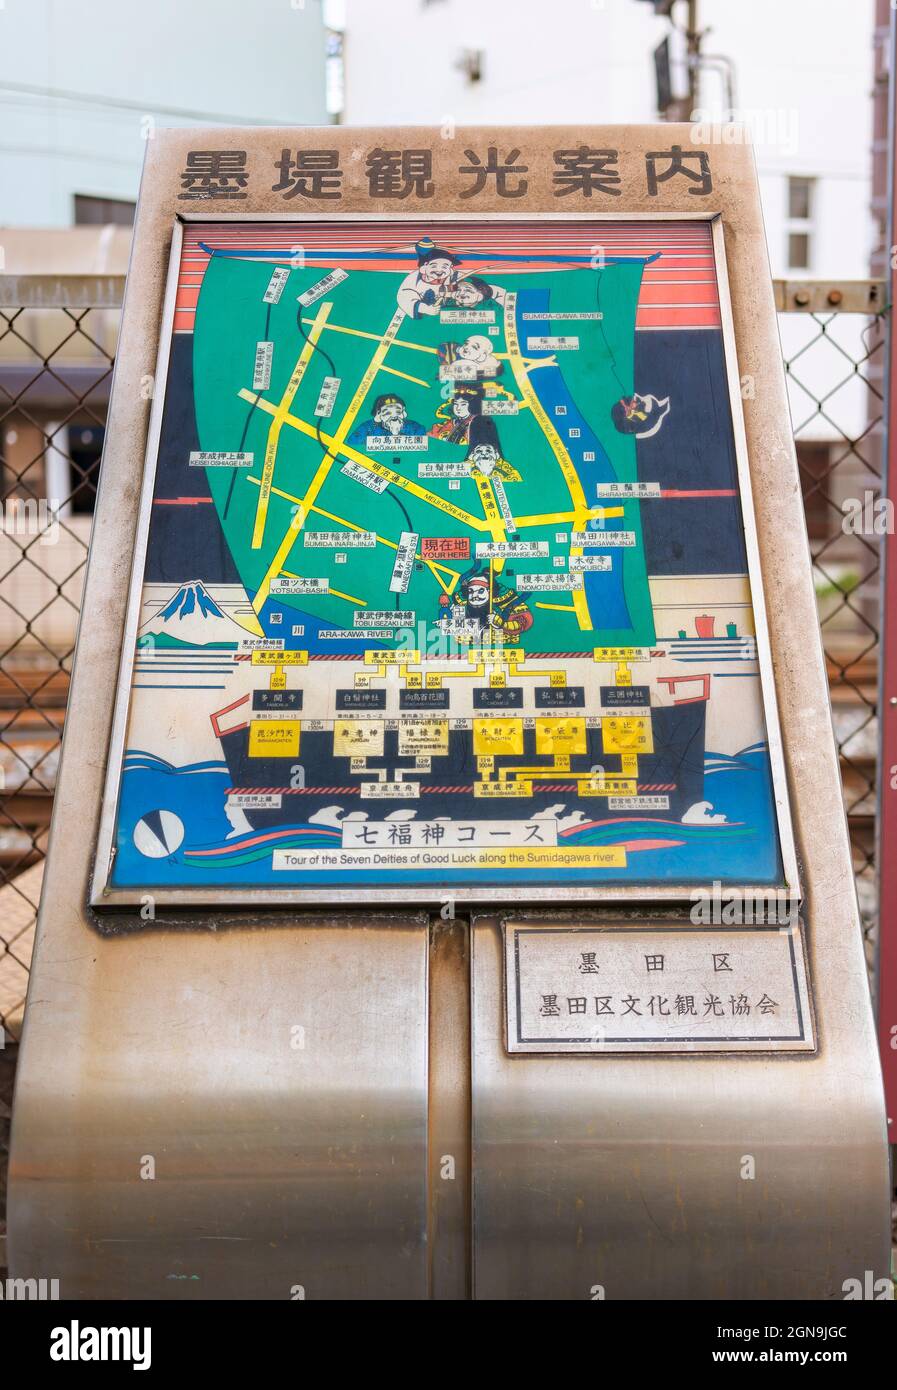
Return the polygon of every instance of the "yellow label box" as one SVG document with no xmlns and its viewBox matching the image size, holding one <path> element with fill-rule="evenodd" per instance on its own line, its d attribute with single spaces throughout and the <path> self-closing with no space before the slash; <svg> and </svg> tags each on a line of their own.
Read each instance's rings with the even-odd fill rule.
<svg viewBox="0 0 897 1390">
<path fill-rule="evenodd" d="M 250 722 L 248 753 L 250 757 L 293 757 L 299 754 L 301 725 L 299 720 L 256 720 Z"/>
<path fill-rule="evenodd" d="M 578 793 L 583 796 L 596 796 L 633 797 L 638 794 L 637 781 L 631 780 L 605 781 L 601 778 L 592 778 L 578 781 Z"/>
<path fill-rule="evenodd" d="M 525 779 L 514 782 L 475 782 L 474 787 L 474 795 L 478 798 L 519 798 L 528 799 L 532 797 L 532 780 Z"/>
<path fill-rule="evenodd" d="M 390 650 L 365 650 L 364 659 L 366 665 L 397 665 L 418 664 L 420 660 L 420 651 Z"/>
<path fill-rule="evenodd" d="M 485 663 L 522 663 L 525 659 L 525 652 L 523 648 L 501 647 L 495 648 L 470 648 L 467 655 L 470 663 L 479 665 Z"/>
<path fill-rule="evenodd" d="M 252 655 L 252 665 L 276 666 L 283 665 L 300 665 L 304 666 L 308 664 L 308 651 L 260 650 L 253 650 Z"/>
<path fill-rule="evenodd" d="M 650 716 L 604 716 L 601 723 L 603 751 L 607 753 L 634 754 L 653 752 L 653 740 Z"/>
<path fill-rule="evenodd" d="M 594 662 L 600 662 L 643 661 L 648 659 L 650 652 L 645 648 L 621 647 L 597 647 L 593 649 Z"/>
<path fill-rule="evenodd" d="M 523 720 L 518 718 L 499 718 L 495 719 L 473 719 L 473 750 L 475 755 L 521 755 L 523 751 Z"/>
<path fill-rule="evenodd" d="M 418 722 L 401 722 L 399 726 L 398 748 L 400 755 L 447 755 L 449 748 L 449 725 L 447 720 L 429 720 Z"/>
<path fill-rule="evenodd" d="M 544 717 L 537 718 L 535 723 L 536 743 L 536 753 L 541 754 L 555 754 L 568 755 L 586 753 L 587 749 L 585 717 L 562 718 Z"/>
<path fill-rule="evenodd" d="M 383 720 L 365 720 L 348 718 L 335 720 L 333 728 L 333 750 L 335 756 L 363 757 L 383 755 L 385 726 Z"/>
</svg>

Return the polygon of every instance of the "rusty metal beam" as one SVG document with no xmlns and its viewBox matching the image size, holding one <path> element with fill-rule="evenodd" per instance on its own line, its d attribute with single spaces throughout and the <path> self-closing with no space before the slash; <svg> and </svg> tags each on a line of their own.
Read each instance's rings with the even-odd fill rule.
<svg viewBox="0 0 897 1390">
<path fill-rule="evenodd" d="M 830 280 L 801 279 L 797 280 L 775 279 L 773 283 L 776 311 L 781 312 L 802 312 L 809 313 L 832 312 L 876 314 L 883 312 L 889 305 L 888 287 L 886 280 Z"/>
</svg>

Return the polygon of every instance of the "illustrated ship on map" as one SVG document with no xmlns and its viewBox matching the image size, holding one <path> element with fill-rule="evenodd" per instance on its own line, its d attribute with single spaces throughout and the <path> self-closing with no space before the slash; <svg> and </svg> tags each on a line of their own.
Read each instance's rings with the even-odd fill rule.
<svg viewBox="0 0 897 1390">
<path fill-rule="evenodd" d="M 402 813 L 419 821 L 438 819 L 521 820 L 563 806 L 565 813 L 583 812 L 587 820 L 656 818 L 676 823 L 704 797 L 705 733 L 709 680 L 700 695 L 671 705 L 651 707 L 654 752 L 638 754 L 637 797 L 668 797 L 668 807 L 657 809 L 616 801 L 610 810 L 607 796 L 581 795 L 569 773 L 559 772 L 556 778 L 532 781 L 532 797 L 476 796 L 477 765 L 471 729 L 450 729 L 448 755 L 432 757 L 430 771 L 416 770 L 414 757 L 398 754 L 398 731 L 385 729 L 383 755 L 368 757 L 365 773 L 349 772 L 349 757 L 333 755 L 333 731 L 301 730 L 301 755 L 295 758 L 250 756 L 250 698 L 216 712 L 212 718 L 230 774 L 229 794 L 239 795 L 249 826 L 258 830 L 304 822 L 325 809 L 339 808 L 341 813 L 365 813 L 374 822 Z M 586 728 L 587 752 L 570 756 L 572 773 L 620 774 L 620 756 L 603 752 L 600 728 Z M 495 757 L 494 781 L 501 767 L 552 768 L 553 756 L 535 751 L 535 729 L 524 729 L 523 755 Z M 420 796 L 360 796 L 361 783 L 378 781 L 378 773 L 391 784 L 398 779 L 419 783 Z M 243 799 L 254 794 L 273 799 L 266 805 L 247 805 Z"/>
</svg>

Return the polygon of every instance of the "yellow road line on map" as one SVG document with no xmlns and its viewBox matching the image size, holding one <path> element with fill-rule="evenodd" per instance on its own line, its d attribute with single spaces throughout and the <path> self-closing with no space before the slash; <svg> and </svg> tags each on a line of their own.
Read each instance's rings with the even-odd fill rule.
<svg viewBox="0 0 897 1390">
<path fill-rule="evenodd" d="M 380 342 L 380 335 L 372 332 L 349 327 L 329 322 L 326 326 L 326 331 L 356 336 Z M 521 355 L 521 359 L 528 371 L 543 367 L 557 365 L 556 356 L 553 354 L 546 357 L 532 358 Z M 396 337 L 392 345 L 432 355 L 437 355 L 437 348 L 415 343 Z M 510 359 L 511 353 L 495 352 L 494 356 L 500 359 Z M 308 319 L 302 319 L 303 324 L 309 324 L 314 321 Z"/>
<path fill-rule="evenodd" d="M 438 562 L 425 559 L 418 550 L 415 555 L 415 560 L 421 560 L 427 567 L 445 593 L 452 595 L 461 577 L 459 572 Z M 362 532 L 368 529 L 316 505 L 309 508 L 310 512 L 340 524 L 354 531 Z M 272 487 L 272 494 L 296 505 L 301 505 L 301 499 L 295 495 L 276 487 Z M 377 543 L 397 551 L 399 547 L 397 543 L 375 532 Z M 247 481 L 253 485 L 260 486 L 260 480 L 252 475 L 247 475 Z M 450 577 L 448 583 L 442 579 L 440 571 Z"/>
<path fill-rule="evenodd" d="M 577 612 L 574 606 L 555 604 L 537 601 L 534 606 L 538 608 L 556 611 L 573 613 Z"/>
<path fill-rule="evenodd" d="M 589 510 L 581 482 L 568 452 L 555 427 L 534 391 L 521 355 L 516 326 L 516 293 L 508 292 L 505 303 L 505 337 L 509 352 L 509 360 L 517 386 L 539 424 L 562 471 L 574 508 L 573 529 L 583 529 Z M 572 593 L 575 612 L 580 629 L 584 631 L 592 630 L 592 625 L 584 588 Z M 571 546 L 571 555 L 582 554 L 582 547 Z"/>
<path fill-rule="evenodd" d="M 381 335 L 371 332 L 331 323 L 327 325 L 328 331 L 364 338 L 378 342 L 382 341 Z M 397 337 L 392 341 L 394 346 L 407 348 L 411 350 L 432 354 L 436 353 L 436 349 L 404 340 Z M 311 320 L 303 319 L 302 323 L 307 325 Z"/>
<path fill-rule="evenodd" d="M 333 588 L 329 586 L 327 593 L 363 607 L 369 606 L 366 599 L 351 595 Z M 284 569 L 281 573 L 285 577 L 299 579 L 304 577 Z"/>
<path fill-rule="evenodd" d="M 572 522 L 577 521 L 577 514 L 570 511 L 527 515 L 515 518 L 517 528 L 547 525 L 565 521 Z M 613 507 L 604 507 L 599 506 L 588 509 L 585 519 L 602 519 L 624 516 L 625 512 L 623 506 Z"/>
<path fill-rule="evenodd" d="M 269 595 L 271 581 L 282 569 L 296 539 L 303 528 L 308 511 L 324 484 L 348 433 L 352 427 L 371 386 L 405 316 L 403 310 L 397 309 L 370 360 L 334 435 L 327 442 L 327 451 L 314 475 L 301 503 L 297 508 L 253 599 L 253 608 L 258 613 Z"/>
<path fill-rule="evenodd" d="M 507 533 L 504 521 L 492 488 L 490 479 L 473 471 L 470 476 L 474 479 L 482 503 L 486 522 L 494 541 L 500 543 L 507 543 Z M 495 572 L 499 572 L 503 569 L 505 561 L 501 556 L 489 561 L 495 567 Z"/>
<path fill-rule="evenodd" d="M 508 662 L 508 672 L 510 677 L 515 678 L 519 676 L 547 678 L 561 676 L 566 680 L 566 674 L 565 670 L 551 669 L 544 670 L 531 668 L 527 663 L 527 657 L 521 662 Z"/>
<path fill-rule="evenodd" d="M 624 777 L 617 773 L 604 774 L 600 779 L 591 773 L 573 772 L 566 768 L 547 768 L 543 766 L 538 767 L 518 766 L 509 766 L 498 769 L 498 783 L 517 779 L 522 776 L 526 780 L 553 780 L 561 771 L 566 780 L 578 782 L 600 781 L 607 790 L 595 794 L 619 795 L 618 784 L 632 781 L 633 777 Z"/>
<path fill-rule="evenodd" d="M 428 390 L 431 384 L 424 380 L 395 368 L 384 364 L 380 368 L 381 372 L 388 373 L 400 378 L 418 385 Z"/>
<path fill-rule="evenodd" d="M 484 521 L 441 498 L 343 442 L 337 446 L 335 438 L 321 430 L 320 438 L 331 451 L 360 464 L 369 471 L 420 498 L 465 526 L 487 533 L 490 529 Z M 286 424 L 313 438 L 318 439 L 318 432 L 314 426 L 289 413 L 285 418 Z M 237 393 L 241 398 L 256 403 L 260 409 L 272 412 L 275 408 L 252 391 L 243 388 Z"/>
<path fill-rule="evenodd" d="M 348 520 L 316 505 L 311 509 L 314 513 L 359 532 L 363 532 L 369 529 Z M 427 561 L 426 563 L 451 575 L 458 579 L 458 573 L 450 568 L 433 561 Z M 398 544 L 376 533 L 377 542 L 398 551 Z M 415 559 L 424 559 L 418 550 Z"/>
<path fill-rule="evenodd" d="M 329 302 L 322 305 L 315 316 L 309 334 L 274 413 L 267 438 L 261 485 L 257 506 L 251 544 L 251 549 L 258 550 L 262 544 L 281 428 L 313 354 L 322 328 L 333 306 Z"/>
<path fill-rule="evenodd" d="M 433 562 L 428 560 L 424 562 L 440 586 L 446 594 L 451 595 L 458 583 L 460 576 L 457 572 L 452 572 L 453 576 L 452 580 L 447 583 L 443 580 L 438 572 L 439 567 Z"/>
</svg>

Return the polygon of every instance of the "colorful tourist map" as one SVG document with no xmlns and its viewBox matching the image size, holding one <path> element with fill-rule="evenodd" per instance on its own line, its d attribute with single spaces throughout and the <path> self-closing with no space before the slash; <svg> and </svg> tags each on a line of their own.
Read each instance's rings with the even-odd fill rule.
<svg viewBox="0 0 897 1390">
<path fill-rule="evenodd" d="M 167 379 L 158 383 L 159 441 L 147 461 L 148 529 L 135 584 L 123 740 L 109 770 L 114 829 L 104 887 L 121 890 L 294 890 L 326 902 L 329 889 L 357 889 L 362 902 L 414 890 L 423 898 L 497 896 L 513 882 L 535 898 L 624 884 L 784 883 L 774 709 L 764 694 L 765 632 L 755 621 L 746 461 L 737 458 L 737 378 L 725 339 L 722 283 L 708 221 L 488 219 L 187 222 L 175 243 L 177 288 L 163 329 Z"/>
</svg>

